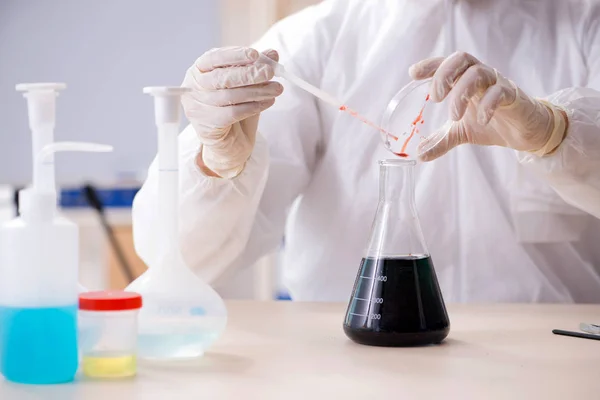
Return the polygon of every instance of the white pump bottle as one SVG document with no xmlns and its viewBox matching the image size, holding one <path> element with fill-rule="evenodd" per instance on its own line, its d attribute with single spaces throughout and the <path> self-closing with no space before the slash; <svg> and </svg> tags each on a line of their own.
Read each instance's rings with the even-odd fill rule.
<svg viewBox="0 0 600 400">
<path fill-rule="evenodd" d="M 73 304 L 77 303 L 78 289 L 77 279 L 78 273 L 78 226 L 59 214 L 57 208 L 57 194 L 53 185 L 54 177 L 44 174 L 44 170 L 55 152 L 69 151 L 86 152 L 104 152 L 113 151 L 111 146 L 90 143 L 68 142 L 57 142 L 45 146 L 36 157 L 33 186 L 20 191 L 20 216 L 4 224 L 0 228 L 0 304 L 8 304 L 16 302 L 23 306 L 37 306 L 44 303 Z"/>
<path fill-rule="evenodd" d="M 17 383 L 44 384 L 68 382 L 74 379 L 78 364 L 77 349 L 77 326 L 76 321 L 78 293 L 78 229 L 76 225 L 60 215 L 57 209 L 57 198 L 54 181 L 53 154 L 60 151 L 106 152 L 113 149 L 109 146 L 75 142 L 51 143 L 54 124 L 54 113 L 57 84 L 41 85 L 33 85 L 26 96 L 28 100 L 30 126 L 34 135 L 34 178 L 32 186 L 20 192 L 20 216 L 2 225 L 0 231 L 0 371 L 6 379 Z"/>
</svg>

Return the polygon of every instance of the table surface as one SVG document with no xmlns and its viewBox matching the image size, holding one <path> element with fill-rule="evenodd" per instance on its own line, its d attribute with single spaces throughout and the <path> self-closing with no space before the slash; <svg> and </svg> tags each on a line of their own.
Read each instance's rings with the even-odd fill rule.
<svg viewBox="0 0 600 400">
<path fill-rule="evenodd" d="M 0 400 L 58 399 L 113 400 L 130 399 L 301 399 L 324 398 L 353 399 L 357 398 L 374 399 L 387 395 L 391 399 L 600 399 L 600 341 L 552 335 L 551 329 L 577 330 L 580 322 L 600 322 L 600 305 L 450 305 L 449 310 L 452 325 L 450 335 L 442 345 L 417 348 L 383 348 L 358 345 L 347 339 L 342 330 L 342 322 L 345 311 L 345 304 L 228 301 L 229 321 L 226 333 L 202 359 L 190 362 L 165 364 L 141 363 L 138 377 L 130 380 L 105 382 L 81 380 L 74 384 L 51 386 L 26 386 L 10 384 L 0 379 Z"/>
</svg>

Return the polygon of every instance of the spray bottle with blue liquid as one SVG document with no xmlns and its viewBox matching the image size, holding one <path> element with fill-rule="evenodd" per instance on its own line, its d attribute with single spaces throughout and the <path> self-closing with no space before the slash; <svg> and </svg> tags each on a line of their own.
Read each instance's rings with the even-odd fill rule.
<svg viewBox="0 0 600 400">
<path fill-rule="evenodd" d="M 17 90 L 26 91 L 25 96 L 28 100 L 29 124 L 33 134 L 33 151 L 34 177 L 32 186 L 20 192 L 20 216 L 0 226 L 0 372 L 8 381 L 30 384 L 48 384 L 69 382 L 74 379 L 78 366 L 77 335 L 78 268 L 78 227 L 58 213 L 53 160 L 55 151 L 74 151 L 103 152 L 113 150 L 110 146 L 75 142 L 53 143 L 53 133 L 55 121 L 55 106 L 57 91 L 64 88 L 64 84 L 32 84 L 17 86 Z"/>
</svg>

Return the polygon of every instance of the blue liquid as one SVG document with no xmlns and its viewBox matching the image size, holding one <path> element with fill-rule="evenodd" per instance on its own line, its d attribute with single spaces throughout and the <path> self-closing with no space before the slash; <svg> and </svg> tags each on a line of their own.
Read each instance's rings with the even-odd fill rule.
<svg viewBox="0 0 600 400">
<path fill-rule="evenodd" d="M 19 383 L 34 384 L 48 384 L 69 382 L 74 379 L 78 366 L 77 339 L 77 305 L 47 308 L 22 308 L 0 307 L 0 371 L 7 380 Z"/>
</svg>

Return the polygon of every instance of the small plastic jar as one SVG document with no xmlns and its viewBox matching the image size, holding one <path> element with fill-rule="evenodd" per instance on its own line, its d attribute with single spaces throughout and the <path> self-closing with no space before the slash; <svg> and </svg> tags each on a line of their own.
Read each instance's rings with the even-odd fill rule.
<svg viewBox="0 0 600 400">
<path fill-rule="evenodd" d="M 135 376 L 137 370 L 137 364 L 136 355 L 137 351 L 138 317 L 139 310 L 142 306 L 142 300 L 141 295 L 132 292 L 114 291 L 85 292 L 79 295 L 79 344 L 81 356 L 81 366 L 83 374 L 91 378 L 119 378 Z"/>
</svg>

